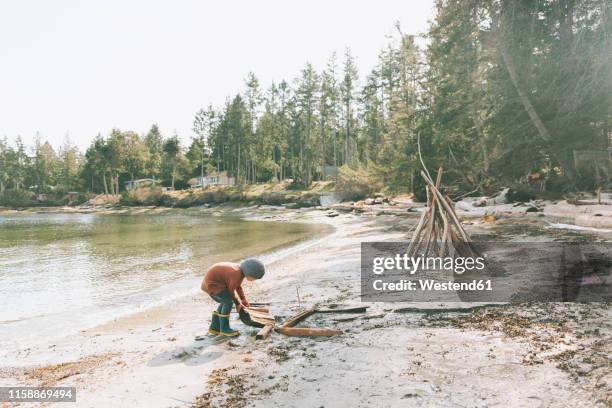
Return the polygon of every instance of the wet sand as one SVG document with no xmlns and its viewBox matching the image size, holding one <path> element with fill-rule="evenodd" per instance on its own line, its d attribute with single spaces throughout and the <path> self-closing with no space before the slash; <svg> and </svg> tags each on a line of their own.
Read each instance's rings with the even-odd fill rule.
<svg viewBox="0 0 612 408">
<path fill-rule="evenodd" d="M 256 330 L 233 320 L 233 327 L 242 331 L 242 336 L 229 340 L 209 336 L 197 342 L 195 336 L 205 334 L 214 305 L 204 294 L 192 296 L 84 332 L 50 347 L 23 351 L 0 370 L 0 385 L 47 384 L 77 387 L 77 406 L 152 407 L 187 406 L 336 407 L 383 406 L 496 406 L 609 406 L 612 377 L 609 366 L 611 309 L 607 306 L 575 305 L 514 306 L 480 309 L 471 313 L 396 313 L 392 311 L 405 306 L 430 308 L 443 305 L 372 303 L 364 315 L 321 314 L 310 317 L 304 325 L 342 329 L 345 335 L 325 339 L 289 338 L 274 332 L 268 340 L 255 341 Z M 251 301 L 270 302 L 271 312 L 280 322 L 306 307 L 340 304 L 348 306 L 361 305 L 359 297 L 360 242 L 407 239 L 406 233 L 418 214 L 407 217 L 342 214 L 330 218 L 327 211 L 262 208 L 235 210 L 250 218 L 331 224 L 334 232 L 283 252 L 268 267 L 266 279 L 244 287 Z M 468 226 L 472 233 L 486 233 L 491 225 L 475 223 Z"/>
</svg>

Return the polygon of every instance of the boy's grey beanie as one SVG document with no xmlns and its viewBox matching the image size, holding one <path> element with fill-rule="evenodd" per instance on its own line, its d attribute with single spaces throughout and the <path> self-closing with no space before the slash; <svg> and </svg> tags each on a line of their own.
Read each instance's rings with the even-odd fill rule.
<svg viewBox="0 0 612 408">
<path fill-rule="evenodd" d="M 264 275 L 265 271 L 265 268 L 262 262 L 255 258 L 249 258 L 245 260 L 239 265 L 241 270 L 245 276 L 252 276 L 257 279 L 261 279 Z"/>
</svg>

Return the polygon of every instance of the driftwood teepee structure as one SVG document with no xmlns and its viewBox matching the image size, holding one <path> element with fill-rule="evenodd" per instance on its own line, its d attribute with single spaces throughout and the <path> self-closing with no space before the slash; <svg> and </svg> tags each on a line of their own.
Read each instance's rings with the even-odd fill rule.
<svg viewBox="0 0 612 408">
<path fill-rule="evenodd" d="M 435 184 L 421 159 L 423 167 L 421 174 L 426 183 L 427 197 L 427 205 L 414 231 L 407 253 L 411 257 L 419 256 L 454 257 L 458 256 L 465 257 L 471 257 L 478 256 L 471 243 L 471 239 L 462 226 L 454 210 L 454 204 L 448 197 L 443 195 L 439 190 L 443 172 L 442 167 L 438 171 Z"/>
</svg>

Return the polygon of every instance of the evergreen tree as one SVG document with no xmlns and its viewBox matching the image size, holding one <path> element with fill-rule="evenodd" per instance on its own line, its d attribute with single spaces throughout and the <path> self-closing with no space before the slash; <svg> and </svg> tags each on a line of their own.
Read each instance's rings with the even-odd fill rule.
<svg viewBox="0 0 612 408">
<path fill-rule="evenodd" d="M 343 76 L 340 85 L 340 91 L 342 103 L 344 126 L 344 164 L 355 165 L 359 154 L 356 153 L 357 143 L 356 132 L 354 128 L 354 105 L 358 74 L 353 57 L 348 47 L 345 52 L 345 56 L 343 70 Z"/>
<path fill-rule="evenodd" d="M 145 165 L 145 173 L 150 177 L 154 179 L 159 177 L 161 170 L 163 151 L 163 138 L 157 124 L 153 124 L 145 136 L 144 143 L 148 151 L 148 159 Z"/>
<path fill-rule="evenodd" d="M 166 140 L 163 145 L 164 158 L 167 168 L 170 169 L 171 185 L 172 189 L 176 188 L 175 187 L 175 183 L 177 175 L 177 169 L 180 163 L 181 155 L 181 146 L 180 141 L 176 133 L 174 136 Z"/>
<path fill-rule="evenodd" d="M 81 184 L 79 179 L 83 160 L 82 155 L 78 148 L 73 144 L 67 135 L 63 144 L 59 151 L 59 163 L 58 184 L 64 191 L 71 191 L 78 190 Z"/>
</svg>

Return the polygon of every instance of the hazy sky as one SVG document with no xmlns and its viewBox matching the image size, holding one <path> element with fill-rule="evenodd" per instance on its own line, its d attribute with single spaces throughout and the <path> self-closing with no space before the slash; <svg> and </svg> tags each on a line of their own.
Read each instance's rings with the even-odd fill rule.
<svg viewBox="0 0 612 408">
<path fill-rule="evenodd" d="M 211 103 L 221 105 L 226 97 L 242 90 L 246 74 L 253 70 L 264 88 L 273 80 L 294 79 L 308 60 L 318 70 L 323 68 L 331 52 L 337 49 L 339 57 L 347 46 L 353 50 L 361 75 L 373 68 L 379 50 L 389 42 L 386 36 L 394 32 L 393 22 L 399 20 L 405 33 L 424 33 L 433 14 L 432 1 L 382 0 L 318 0 L 170 1 L 132 0 L 116 1 L 22 0 L 0 2 L 0 136 L 7 136 L 12 140 L 19 134 L 27 144 L 31 144 L 37 131 L 57 147 L 67 134 L 81 147 L 86 147 L 97 133 L 108 134 L 113 127 L 145 133 L 152 123 L 158 123 L 164 135 L 169 136 L 176 131 L 186 142 L 192 136 L 191 125 L 196 110 Z"/>
</svg>

